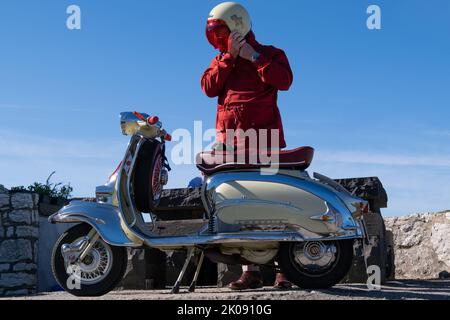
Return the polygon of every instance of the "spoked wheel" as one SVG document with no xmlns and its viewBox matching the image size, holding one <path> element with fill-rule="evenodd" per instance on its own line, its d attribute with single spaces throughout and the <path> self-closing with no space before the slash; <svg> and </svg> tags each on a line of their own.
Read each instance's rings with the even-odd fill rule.
<svg viewBox="0 0 450 320">
<path fill-rule="evenodd" d="M 322 242 L 318 241 L 308 242 L 284 243 L 280 248 L 279 255 L 279 263 L 282 270 L 290 281 L 302 288 L 307 289 L 324 289 L 332 287 L 341 281 L 350 270 L 353 258 L 353 240 L 336 241 Z"/>
<path fill-rule="evenodd" d="M 162 144 L 155 140 L 156 141 L 146 141 L 142 146 L 137 159 L 136 170 L 132 185 L 135 203 L 138 210 L 144 213 L 151 213 L 155 207 L 159 204 L 164 185 L 167 179 L 165 174 L 163 154 L 163 148 Z"/>
<path fill-rule="evenodd" d="M 91 229 L 89 225 L 85 224 L 81 224 L 70 229 L 61 236 L 54 246 L 52 257 L 52 267 L 55 278 L 60 285 L 68 292 L 76 296 L 100 296 L 109 292 L 115 288 L 123 278 L 127 265 L 127 252 L 125 248 L 111 246 L 101 239 L 96 242 L 91 250 L 82 261 L 70 263 L 64 259 L 62 252 L 62 246 L 69 246 L 76 247 L 87 236 Z"/>
</svg>

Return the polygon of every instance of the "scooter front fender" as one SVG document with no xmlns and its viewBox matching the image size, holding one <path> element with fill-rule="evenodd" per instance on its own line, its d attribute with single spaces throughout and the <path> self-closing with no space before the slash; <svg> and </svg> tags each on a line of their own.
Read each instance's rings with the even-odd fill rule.
<svg viewBox="0 0 450 320">
<path fill-rule="evenodd" d="M 117 207 L 107 204 L 103 204 L 80 201 L 73 201 L 56 213 L 49 217 L 49 222 L 53 224 L 60 223 L 87 223 L 96 229 L 102 239 L 109 244 L 114 246 L 129 247 L 140 247 L 143 245 L 143 241 L 130 234 L 129 236 L 124 230 Z"/>
</svg>

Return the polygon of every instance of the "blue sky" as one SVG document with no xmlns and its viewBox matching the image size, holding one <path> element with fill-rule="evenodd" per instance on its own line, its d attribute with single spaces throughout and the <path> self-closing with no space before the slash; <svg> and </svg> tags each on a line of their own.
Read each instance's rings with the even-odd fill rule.
<svg viewBox="0 0 450 320">
<path fill-rule="evenodd" d="M 58 171 L 54 180 L 72 183 L 76 196 L 91 196 L 96 185 L 102 184 L 121 159 L 128 139 L 119 132 L 118 112 L 137 110 L 159 115 L 168 130 L 183 128 L 193 130 L 193 121 L 202 120 L 206 128 L 214 127 L 216 101 L 204 96 L 199 85 L 200 76 L 215 53 L 204 37 L 205 20 L 211 8 L 221 1 L 70 0 L 43 0 L 37 1 L 1 0 L 0 8 L 0 183 L 8 187 L 42 181 L 54 170 Z M 296 77 L 291 90 L 280 94 L 279 103 L 283 118 L 289 147 L 310 145 L 316 148 L 316 158 L 311 170 L 336 178 L 346 177 L 379 176 L 386 188 L 391 201 L 385 215 L 394 215 L 450 209 L 450 37 L 450 2 L 446 0 L 411 0 L 273 1 L 242 1 L 252 14 L 254 30 L 260 42 L 285 49 Z M 182 187 L 197 174 L 194 165 L 174 166 L 169 187 Z M 366 28 L 366 9 L 371 4 L 380 5 L 382 12 L 382 30 L 371 31 Z M 66 28 L 66 8 L 71 4 L 79 5 L 82 12 L 82 29 L 71 31 Z"/>
</svg>

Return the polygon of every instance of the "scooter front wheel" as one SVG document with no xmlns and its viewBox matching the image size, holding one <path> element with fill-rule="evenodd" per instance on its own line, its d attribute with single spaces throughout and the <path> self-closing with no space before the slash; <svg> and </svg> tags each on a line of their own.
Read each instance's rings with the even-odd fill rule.
<svg viewBox="0 0 450 320">
<path fill-rule="evenodd" d="M 289 280 L 300 288 L 309 289 L 325 289 L 330 288 L 342 281 L 349 271 L 353 260 L 353 240 L 341 240 L 339 241 L 331 241 L 323 242 L 319 241 L 283 243 L 280 248 L 278 262 L 283 272 Z"/>
<path fill-rule="evenodd" d="M 80 224 L 63 233 L 56 243 L 53 250 L 52 257 L 52 270 L 55 278 L 61 287 L 70 294 L 81 297 L 93 297 L 105 295 L 116 287 L 122 279 L 126 270 L 127 264 L 127 253 L 126 248 L 112 246 L 100 239 L 96 242 L 83 260 L 72 263 L 66 261 L 62 253 L 62 246 L 75 246 L 87 236 L 92 229 L 92 227 L 86 224 Z"/>
</svg>

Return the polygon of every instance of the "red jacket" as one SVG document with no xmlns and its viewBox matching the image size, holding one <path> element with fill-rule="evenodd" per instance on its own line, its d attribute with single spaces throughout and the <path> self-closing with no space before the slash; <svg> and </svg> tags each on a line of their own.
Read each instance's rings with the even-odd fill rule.
<svg viewBox="0 0 450 320">
<path fill-rule="evenodd" d="M 247 42 L 260 54 L 260 58 L 253 63 L 240 57 L 233 59 L 230 54 L 220 54 L 213 59 L 211 65 L 204 73 L 201 80 L 202 89 L 208 97 L 218 97 L 218 104 L 216 124 L 217 134 L 217 141 L 232 144 L 237 144 L 226 140 L 226 129 L 241 129 L 245 131 L 249 129 L 278 129 L 280 148 L 286 148 L 281 117 L 277 104 L 278 90 L 287 91 L 293 82 L 293 74 L 286 56 L 283 51 L 272 46 L 263 46 L 256 41 L 254 34 L 251 31 L 247 38 Z M 270 132 L 268 145 L 270 147 Z"/>
</svg>

